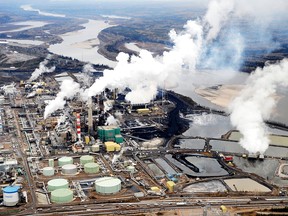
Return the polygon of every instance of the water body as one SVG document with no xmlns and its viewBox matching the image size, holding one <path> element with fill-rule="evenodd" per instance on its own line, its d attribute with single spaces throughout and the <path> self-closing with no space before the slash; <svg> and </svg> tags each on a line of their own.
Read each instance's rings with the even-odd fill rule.
<svg viewBox="0 0 288 216">
<path fill-rule="evenodd" d="M 164 156 L 177 167 L 181 170 L 186 174 L 190 176 L 197 177 L 205 177 L 220 176 L 224 176 L 228 175 L 228 172 L 223 168 L 222 167 L 217 160 L 217 159 L 205 157 L 197 156 L 187 156 L 186 159 L 187 161 L 195 166 L 199 169 L 199 172 L 196 172 L 185 165 L 174 158 L 169 154 L 168 154 Z"/>
<path fill-rule="evenodd" d="M 177 174 L 177 173 L 165 160 L 161 158 L 158 158 L 154 160 L 169 174 Z"/>
<path fill-rule="evenodd" d="M 205 146 L 205 140 L 203 139 L 180 139 L 179 142 L 179 147 L 182 149 L 198 149 L 203 150 Z"/>
<path fill-rule="evenodd" d="M 132 51 L 139 52 L 142 50 L 142 49 L 137 46 L 136 43 L 125 43 L 125 47 L 128 49 Z"/>
<path fill-rule="evenodd" d="M 185 118 L 191 121 L 190 125 L 189 129 L 182 135 L 189 136 L 197 136 L 215 138 L 221 138 L 221 134 L 222 135 L 226 133 L 233 128 L 230 123 L 230 121 L 229 117 L 213 114 L 194 114 L 190 115 L 186 115 Z"/>
<path fill-rule="evenodd" d="M 254 173 L 260 176 L 269 181 L 280 186 L 284 186 L 288 184 L 286 179 L 281 179 L 279 176 L 275 175 L 280 164 L 280 161 L 276 159 L 272 159 L 268 158 L 264 160 L 248 160 L 245 158 L 234 156 L 233 161 L 237 167 L 246 172 L 253 173 Z"/>
<path fill-rule="evenodd" d="M 213 151 L 216 151 L 228 153 L 233 153 L 248 154 L 248 151 L 243 148 L 238 142 L 227 141 L 219 140 L 211 140 L 210 143 L 211 146 Z M 264 152 L 264 156 L 280 158 L 288 157 L 288 148 L 284 147 L 280 147 L 272 146 L 270 145 L 266 151 Z"/>
<path fill-rule="evenodd" d="M 43 41 L 35 40 L 26 40 L 10 39 L 5 40 L 10 43 L 8 44 L 13 43 L 15 43 L 27 45 L 40 45 L 44 43 Z"/>
<path fill-rule="evenodd" d="M 42 27 L 50 23 L 47 22 L 39 21 L 26 21 L 22 22 L 18 22 L 8 23 L 14 25 L 15 27 L 16 28 L 12 30 L 0 31 L 1 35 L 3 33 L 10 33 L 23 31 L 31 29 L 36 28 Z M 19 27 L 20 26 L 22 27 Z"/>
<path fill-rule="evenodd" d="M 98 46 L 100 42 L 98 38 L 98 35 L 102 30 L 114 26 L 102 20 L 89 20 L 88 22 L 82 25 L 84 29 L 67 33 L 59 36 L 63 39 L 63 43 L 54 44 L 49 47 L 49 51 L 59 55 L 63 55 L 64 56 L 69 57 L 83 61 L 89 62 L 95 64 L 102 64 L 107 65 L 111 67 L 115 67 L 117 63 L 106 58 L 98 53 Z"/>
</svg>

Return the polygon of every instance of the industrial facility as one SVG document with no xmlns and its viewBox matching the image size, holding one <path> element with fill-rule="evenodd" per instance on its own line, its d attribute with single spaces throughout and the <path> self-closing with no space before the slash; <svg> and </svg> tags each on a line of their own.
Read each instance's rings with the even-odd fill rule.
<svg viewBox="0 0 288 216">
<path fill-rule="evenodd" d="M 59 109 L 44 119 L 44 111 L 49 101 L 54 100 L 63 80 L 73 80 L 81 83 L 80 74 L 62 73 L 64 74 L 41 76 L 34 82 L 22 81 L 13 85 L 14 91 L 2 92 L 0 119 L 1 151 L 0 164 L 3 213 L 14 207 L 19 212 L 31 207 L 39 212 L 50 212 L 59 205 L 70 206 L 70 211 L 76 210 L 75 204 L 79 204 L 79 208 L 87 209 L 83 205 L 89 206 L 89 210 L 94 205 L 110 205 L 118 203 L 136 203 L 145 205 L 141 202 L 153 203 L 153 208 L 184 207 L 195 203 L 206 206 L 208 201 L 202 203 L 201 198 L 217 196 L 223 198 L 228 195 L 237 199 L 244 194 L 251 197 L 270 197 L 286 194 L 286 184 L 281 184 L 287 180 L 287 162 L 275 167 L 277 175 L 272 180 L 258 174 L 251 175 L 249 170 L 245 169 L 247 163 L 264 163 L 268 160 L 286 161 L 288 153 L 286 147 L 288 137 L 274 138 L 279 142 L 270 147 L 283 152 L 276 155 L 271 150 L 262 155 L 253 156 L 235 144 L 240 135 L 235 131 L 229 131 L 220 138 L 194 137 L 184 136 L 183 132 L 187 130 L 189 123 L 183 116 L 190 113 L 205 113 L 214 111 L 185 100 L 174 92 L 160 90 L 155 100 L 145 104 L 131 104 L 125 100 L 125 94 L 115 89 L 107 89 L 99 95 L 89 99 L 87 103 L 82 101 L 77 97 L 67 98 L 63 109 Z M 130 209 L 125 205 L 116 205 L 114 209 Z M 216 202 L 223 209 L 227 210 L 222 201 Z M 37 86 L 36 95 L 32 92 Z M 246 204 L 253 201 L 245 199 Z"/>
</svg>

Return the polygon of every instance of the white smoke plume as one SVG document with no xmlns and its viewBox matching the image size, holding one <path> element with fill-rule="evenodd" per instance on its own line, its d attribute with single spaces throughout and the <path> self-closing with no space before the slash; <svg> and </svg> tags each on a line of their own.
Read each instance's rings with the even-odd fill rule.
<svg viewBox="0 0 288 216">
<path fill-rule="evenodd" d="M 29 81 L 33 81 L 37 79 L 41 74 L 45 73 L 49 73 L 54 72 L 56 67 L 54 66 L 50 68 L 47 67 L 47 65 L 52 56 L 49 54 L 48 54 L 44 61 L 40 62 L 39 67 L 35 69 L 33 73 L 32 73 L 30 78 Z"/>
<path fill-rule="evenodd" d="M 265 66 L 263 69 L 259 68 L 249 77 L 246 88 L 241 92 L 239 96 L 234 99 L 230 106 L 231 114 L 230 118 L 233 126 L 237 128 L 243 136 L 240 141 L 240 143 L 245 149 L 251 153 L 264 153 L 267 149 L 269 145 L 269 140 L 264 121 L 268 120 L 277 102 L 275 95 L 278 87 L 282 86 L 287 87 L 288 85 L 288 59 L 285 59 L 277 64 Z"/>
<path fill-rule="evenodd" d="M 117 126 L 119 122 L 117 121 L 119 120 L 115 119 L 113 115 L 109 115 L 106 121 L 106 125 L 112 125 Z"/>
<path fill-rule="evenodd" d="M 64 99 L 70 99 L 74 97 L 77 93 L 80 93 L 81 95 L 82 89 L 81 91 L 80 85 L 72 80 L 64 80 L 61 85 L 60 87 L 60 91 L 57 95 L 55 99 L 49 102 L 45 109 L 44 116 L 44 120 L 54 112 L 59 109 L 63 109 L 66 103 L 66 100 Z"/>
<path fill-rule="evenodd" d="M 118 154 L 114 154 L 113 158 L 112 159 L 112 165 L 121 158 L 123 154 L 128 148 L 126 147 L 122 147 L 120 152 Z"/>
<path fill-rule="evenodd" d="M 96 72 L 96 71 L 92 65 L 88 63 L 89 64 L 84 65 L 83 68 L 82 72 L 85 73 L 87 73 Z"/>
<path fill-rule="evenodd" d="M 222 28 L 225 24 L 229 18 L 229 15 L 233 12 L 235 3 L 234 0 L 214 0 L 209 3 L 208 10 L 204 18 L 204 23 L 205 21 L 208 25 L 209 30 L 206 37 L 208 42 L 211 40 L 215 39 L 218 35 Z"/>
<path fill-rule="evenodd" d="M 239 16 L 250 17 L 254 18 L 253 12 L 258 15 L 258 6 L 262 4 L 267 4 L 268 0 L 261 1 L 257 0 L 257 3 L 251 5 L 254 9 L 247 9 L 250 4 L 244 4 L 239 0 L 212 0 L 208 7 L 207 13 L 202 20 L 189 21 L 185 24 L 183 32 L 170 31 L 169 35 L 174 45 L 170 51 L 164 52 L 162 56 L 153 57 L 151 52 L 142 50 L 138 56 L 132 56 L 130 60 L 129 54 L 121 53 L 117 56 L 118 63 L 113 70 L 105 70 L 102 77 L 96 80 L 94 84 L 84 92 L 82 100 L 86 100 L 90 97 L 98 94 L 106 88 L 117 88 L 121 91 L 128 87 L 132 90 L 126 95 L 126 99 L 133 104 L 150 102 L 156 95 L 158 88 L 170 89 L 181 85 L 183 75 L 188 78 L 196 71 L 198 66 L 209 65 L 209 68 L 216 68 L 217 65 L 228 61 L 237 66 L 241 61 L 242 54 L 245 41 L 241 35 L 232 31 L 229 35 L 225 35 L 220 38 L 223 42 L 219 44 L 219 40 L 219 36 L 224 27 L 231 27 L 231 23 L 228 25 L 230 21 Z M 229 45 L 221 46 L 229 40 Z M 197 79 L 190 84 L 196 83 Z M 275 0 L 282 2 L 284 0 Z M 242 0 L 246 2 L 249 0 Z"/>
<path fill-rule="evenodd" d="M 96 72 L 96 71 L 92 65 L 88 63 L 89 64 L 85 64 L 83 67 L 82 72 L 83 76 L 81 77 L 80 78 L 81 82 L 83 82 L 86 87 L 91 86 L 92 82 L 93 82 L 91 74 L 92 72 Z"/>
<path fill-rule="evenodd" d="M 201 51 L 203 30 L 201 25 L 196 21 L 188 21 L 184 27 L 184 31 L 177 34 L 174 30 L 169 33 L 171 39 L 174 43 L 173 49 L 168 52 L 164 52 L 162 56 L 154 58 L 150 52 L 145 50 L 140 51 L 139 56 L 132 56 L 129 62 L 129 54 L 121 53 L 117 56 L 118 64 L 113 70 L 105 70 L 102 77 L 95 81 L 95 82 L 87 91 L 88 96 L 92 96 L 98 94 L 103 91 L 106 87 L 122 89 L 128 87 L 132 90 L 127 94 L 126 99 L 132 103 L 146 103 L 151 101 L 156 95 L 158 87 L 164 87 L 169 88 L 177 85 L 177 77 L 181 76 L 181 74 L 185 72 L 182 68 L 189 68 L 190 71 L 194 71 Z"/>
</svg>

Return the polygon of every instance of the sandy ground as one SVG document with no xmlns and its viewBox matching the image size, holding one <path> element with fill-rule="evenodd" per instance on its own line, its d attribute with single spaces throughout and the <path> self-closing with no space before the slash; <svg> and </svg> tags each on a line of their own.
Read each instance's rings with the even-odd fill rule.
<svg viewBox="0 0 288 216">
<path fill-rule="evenodd" d="M 227 108 L 232 100 L 236 97 L 243 88 L 243 85 L 222 85 L 216 88 L 201 88 L 195 89 L 195 92 L 199 95 L 203 97 L 213 103 L 224 108 Z"/>
<path fill-rule="evenodd" d="M 15 25 L 15 29 L 11 30 L 4 31 L 0 31 L 1 35 L 2 33 L 6 33 L 17 32 L 22 31 L 34 28 L 42 27 L 50 23 L 47 22 L 37 21 L 25 21 L 23 22 L 19 22 L 9 23 Z M 16 27 L 18 26 L 25 26 L 23 27 Z"/>
</svg>

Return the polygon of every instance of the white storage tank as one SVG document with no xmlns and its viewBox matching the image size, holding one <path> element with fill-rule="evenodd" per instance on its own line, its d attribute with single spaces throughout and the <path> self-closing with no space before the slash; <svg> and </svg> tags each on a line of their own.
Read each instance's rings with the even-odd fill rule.
<svg viewBox="0 0 288 216">
<path fill-rule="evenodd" d="M 81 165 L 85 165 L 87 163 L 93 163 L 94 161 L 94 157 L 90 155 L 84 155 L 86 156 L 81 156 L 80 159 L 80 163 Z"/>
<path fill-rule="evenodd" d="M 46 176 L 53 176 L 54 174 L 54 168 L 52 167 L 44 167 L 43 170 L 43 175 Z"/>
<path fill-rule="evenodd" d="M 57 189 L 51 192 L 51 201 L 54 203 L 62 204 L 63 203 L 68 203 L 73 201 L 73 191 L 69 189 Z"/>
<path fill-rule="evenodd" d="M 127 168 L 126 168 L 128 172 L 131 172 L 132 174 L 135 173 L 135 166 L 129 165 L 131 166 L 127 166 Z"/>
<path fill-rule="evenodd" d="M 84 166 L 84 172 L 88 174 L 94 174 L 99 172 L 99 166 L 98 164 L 93 162 L 94 163 L 86 163 Z"/>
<path fill-rule="evenodd" d="M 68 164 L 73 164 L 73 158 L 72 157 L 68 157 L 64 156 L 66 157 L 62 157 L 58 159 L 58 166 L 62 166 Z"/>
<path fill-rule="evenodd" d="M 66 189 L 64 188 L 68 189 L 69 184 L 67 180 L 65 179 L 54 179 L 49 181 L 48 182 L 48 191 L 50 191 L 50 192 L 55 190 L 58 189 Z"/>
<path fill-rule="evenodd" d="M 99 152 L 100 148 L 99 144 L 95 144 L 91 146 L 91 151 L 94 152 Z"/>
<path fill-rule="evenodd" d="M 4 188 L 3 189 L 3 197 L 4 205 L 7 206 L 13 206 L 17 205 L 17 204 L 19 201 L 19 192 L 18 192 L 20 188 L 19 186 L 8 186 Z"/>
<path fill-rule="evenodd" d="M 100 193 L 105 195 L 114 194 L 120 191 L 121 189 L 121 180 L 117 178 L 113 177 L 103 177 L 96 180 L 95 181 L 95 188 L 96 192 Z"/>
<path fill-rule="evenodd" d="M 65 164 L 67 165 L 63 165 L 62 168 L 62 174 L 67 175 L 76 175 L 77 173 L 77 166 L 73 164 Z"/>
<path fill-rule="evenodd" d="M 49 167 L 54 167 L 54 159 L 49 159 L 48 163 L 49 165 Z"/>
</svg>

